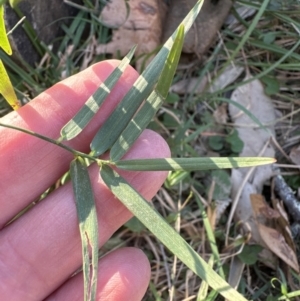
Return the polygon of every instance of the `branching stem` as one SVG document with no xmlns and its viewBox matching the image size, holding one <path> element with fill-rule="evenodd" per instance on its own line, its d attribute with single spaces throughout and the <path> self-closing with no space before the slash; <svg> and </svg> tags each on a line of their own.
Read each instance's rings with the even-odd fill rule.
<svg viewBox="0 0 300 301">
<path fill-rule="evenodd" d="M 27 129 L 21 128 L 15 126 L 2 123 L 0 123 L 0 126 L 7 128 L 13 129 L 27 134 L 38 138 L 58 146 L 64 149 L 73 154 L 73 156 L 79 156 L 97 162 L 98 165 L 103 163 L 107 161 L 103 160 L 94 157 L 90 155 L 76 150 L 64 144 L 59 141 L 42 135 Z"/>
</svg>

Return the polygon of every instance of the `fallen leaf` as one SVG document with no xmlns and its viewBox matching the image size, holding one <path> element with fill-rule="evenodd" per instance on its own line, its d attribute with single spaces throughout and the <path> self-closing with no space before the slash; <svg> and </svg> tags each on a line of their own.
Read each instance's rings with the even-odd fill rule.
<svg viewBox="0 0 300 301">
<path fill-rule="evenodd" d="M 223 72 L 215 79 L 209 88 L 209 91 L 212 92 L 212 93 L 223 89 L 229 85 L 235 82 L 237 79 L 242 73 L 244 71 L 244 67 L 232 64 L 232 65 L 227 66 Z"/>
<path fill-rule="evenodd" d="M 299 273 L 299 268 L 297 258 L 294 252 L 289 246 L 286 242 L 283 236 L 276 230 L 261 224 L 258 224 L 258 228 L 261 235 L 262 240 L 265 242 L 269 249 L 281 259 L 289 266 Z"/>
<path fill-rule="evenodd" d="M 215 111 L 214 109 L 213 116 L 216 123 L 225 124 L 227 120 L 228 116 L 227 111 L 227 103 L 223 103 L 217 107 Z"/>
<path fill-rule="evenodd" d="M 261 245 L 266 247 L 284 261 L 285 263 L 296 271 L 299 272 L 298 262 L 295 250 L 293 247 L 291 247 L 284 237 L 278 230 L 274 229 L 276 220 L 281 218 L 281 214 L 276 210 L 272 209 L 265 201 L 263 195 L 254 194 L 250 196 L 253 212 L 253 213 L 258 231 L 261 238 Z"/>
<path fill-rule="evenodd" d="M 259 194 L 252 194 L 251 196 L 250 194 L 251 203 L 253 210 L 254 215 L 257 221 L 258 221 L 263 224 L 266 224 L 267 219 L 276 219 L 280 217 L 280 213 L 277 211 L 271 208 L 266 202 L 263 196 Z"/>
<path fill-rule="evenodd" d="M 241 18 L 245 19 L 251 17 L 257 10 L 257 9 L 246 6 L 235 2 L 234 5 L 235 9 Z M 235 26 L 233 25 L 238 25 L 240 28 L 241 24 L 240 22 L 233 14 L 229 14 L 225 21 L 225 24 L 229 26 L 229 28 L 233 28 Z"/>
<path fill-rule="evenodd" d="M 217 34 L 229 12 L 232 5 L 231 0 L 213 1 L 209 1 L 205 0 L 198 17 L 186 37 L 183 48 L 183 52 L 188 53 L 194 53 L 200 58 L 202 57 L 212 44 L 216 38 Z M 198 0 L 173 0 L 169 9 L 163 35 L 164 42 L 172 33 L 187 13 Z"/>
<path fill-rule="evenodd" d="M 239 138 L 244 142 L 244 147 L 240 155 L 242 157 L 246 157 L 257 156 L 275 132 L 273 125 L 260 128 L 258 124 L 253 121 L 253 117 L 261 123 L 261 124 L 266 125 L 276 119 L 275 111 L 271 100 L 264 92 L 264 88 L 262 84 L 259 80 L 254 80 L 239 87 L 232 93 L 231 100 L 243 106 L 252 116 L 252 118 L 233 104 L 229 104 L 229 113 L 233 121 L 238 132 Z M 261 192 L 264 182 L 272 177 L 272 165 L 266 165 L 265 166 L 257 167 L 249 181 L 256 187 L 257 193 Z M 269 157 L 275 157 L 275 151 L 271 145 L 269 144 L 262 156 Z M 250 169 L 242 169 L 241 172 L 244 176 Z M 251 79 L 251 76 L 247 75 L 245 80 Z"/>
<path fill-rule="evenodd" d="M 280 216 L 280 217 L 277 221 L 276 225 L 276 229 L 282 234 L 286 242 L 296 255 L 296 248 L 293 237 L 292 238 L 292 233 L 289 221 L 288 215 L 283 205 L 283 201 L 280 201 L 274 196 L 271 197 L 273 207 L 279 212 Z M 284 271 L 287 276 L 287 281 L 290 286 L 292 290 L 298 290 L 299 286 L 295 280 L 292 276 L 292 273 L 289 271 L 290 267 L 286 266 L 287 267 L 283 267 Z"/>
<path fill-rule="evenodd" d="M 289 266 L 299 273 L 299 268 L 297 259 L 296 255 L 286 242 L 282 234 L 281 234 L 276 230 L 269 227 L 267 227 L 261 224 L 258 224 L 258 228 L 261 235 L 262 239 L 270 250 L 286 263 Z"/>
<path fill-rule="evenodd" d="M 201 81 L 200 82 L 198 78 L 190 78 L 181 80 L 177 82 L 170 87 L 170 92 L 171 92 L 183 95 L 187 93 L 190 94 L 199 94 L 203 92 L 208 82 L 207 77 L 203 77 Z"/>
<path fill-rule="evenodd" d="M 261 128 L 253 121 L 253 117 L 261 124 L 266 125 L 271 121 L 275 120 L 275 111 L 271 99 L 265 95 L 263 86 L 259 80 L 254 80 L 246 84 L 242 85 L 233 91 L 231 98 L 232 100 L 245 108 L 249 112 L 247 114 L 232 103 L 229 104 L 229 113 L 240 138 L 244 144 L 243 150 L 240 154 L 241 157 L 254 156 L 258 156 L 266 144 L 267 146 L 262 156 L 270 157 L 274 157 L 275 151 L 268 141 L 274 133 L 274 127 L 272 126 Z M 272 177 L 272 169 L 271 165 L 267 165 L 254 168 L 233 169 L 231 174 L 232 190 L 231 196 L 234 201 L 232 208 L 231 216 L 234 214 L 235 221 L 243 223 L 245 232 L 251 230 L 251 243 L 266 246 L 261 237 L 250 198 L 250 194 L 261 194 L 264 183 Z M 273 268 L 276 259 L 270 251 L 266 249 L 260 255 L 263 262 Z M 267 223 L 267 211 L 265 215 L 260 215 L 261 223 Z M 247 75 L 245 80 L 251 79 L 251 76 Z"/>
<path fill-rule="evenodd" d="M 194 78 L 184 79 L 179 81 L 170 87 L 170 91 L 179 94 L 199 94 L 205 91 L 205 87 L 212 93 L 223 89 L 229 85 L 235 82 L 237 78 L 241 75 L 244 70 L 244 67 L 232 65 L 228 65 L 225 69 L 218 77 L 214 79 L 211 85 L 209 86 L 210 78 L 214 78 L 214 74 L 212 74 L 208 77 L 209 76 L 204 76 L 200 82 L 198 78 Z"/>
<path fill-rule="evenodd" d="M 113 32 L 112 41 L 106 44 L 101 44 L 96 47 L 96 54 L 110 53 L 115 56 L 119 53 L 121 56 L 125 56 L 130 49 L 137 43 L 138 46 L 135 54 L 137 58 L 143 54 L 150 54 L 161 44 L 162 26 L 166 12 L 166 6 L 163 1 L 157 0 L 132 0 L 128 2 L 129 8 L 126 7 L 126 2 L 123 0 L 111 0 L 103 9 L 100 16 L 100 20 L 109 27 L 114 27 Z M 136 70 L 141 71 L 144 62 L 144 58 L 139 58 L 136 63 Z M 149 58 L 147 58 L 147 63 L 149 63 Z"/>
<path fill-rule="evenodd" d="M 284 237 L 287 243 L 293 250 L 296 254 L 296 249 L 292 235 L 289 222 L 287 213 L 284 208 L 282 202 L 279 202 L 279 200 L 274 198 L 272 200 L 272 204 L 273 206 L 278 212 L 280 216 L 277 221 L 276 228 Z"/>
</svg>

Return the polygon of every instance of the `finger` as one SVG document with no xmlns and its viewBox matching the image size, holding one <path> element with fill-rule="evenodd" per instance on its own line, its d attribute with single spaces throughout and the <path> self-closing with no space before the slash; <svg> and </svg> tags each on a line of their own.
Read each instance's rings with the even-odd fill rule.
<svg viewBox="0 0 300 301">
<path fill-rule="evenodd" d="M 0 234 L 0 273 L 2 281 L 0 281 L 0 294 L 3 300 L 26 300 L 31 301 L 43 299 L 68 279 L 82 264 L 81 245 L 76 211 L 72 188 L 70 183 L 58 189 L 16 221 L 2 230 Z M 131 217 L 130 213 L 111 193 L 103 182 L 99 174 L 99 169 L 96 165 L 90 167 L 90 173 L 97 209 L 99 229 L 99 245 L 103 245 L 115 231 Z M 157 134 L 148 130 L 143 133 L 125 157 L 130 158 L 143 158 L 166 157 L 170 155 L 166 142 Z M 126 178 L 128 182 L 148 200 L 153 197 L 163 182 L 167 174 L 166 172 L 132 172 L 120 171 L 120 174 Z"/>
<path fill-rule="evenodd" d="M 104 301 L 108 300 L 119 301 L 140 301 L 145 294 L 150 278 L 150 268 L 148 259 L 141 250 L 133 248 L 123 248 L 110 253 L 101 259 L 99 262 L 97 290 L 97 301 Z M 80 301 L 84 300 L 83 287 L 83 275 L 80 273 L 69 280 L 65 283 L 55 292 L 44 301 Z"/>
<path fill-rule="evenodd" d="M 54 145 L 39 139 L 17 131 L 0 127 L 0 179 L 0 228 L 27 205 L 40 195 L 68 170 L 69 165 L 72 155 L 68 152 Z M 55 85 L 40 95 L 25 106 L 1 119 L 1 122 L 29 129 L 52 138 L 58 138 L 61 127 L 72 118 L 88 98 L 107 77 L 118 63 L 117 61 L 106 61 L 95 65 L 82 72 Z M 128 67 L 88 127 L 76 138 L 66 144 L 80 151 L 88 151 L 90 142 L 96 131 L 110 114 L 135 81 L 138 76 L 134 68 Z"/>
</svg>

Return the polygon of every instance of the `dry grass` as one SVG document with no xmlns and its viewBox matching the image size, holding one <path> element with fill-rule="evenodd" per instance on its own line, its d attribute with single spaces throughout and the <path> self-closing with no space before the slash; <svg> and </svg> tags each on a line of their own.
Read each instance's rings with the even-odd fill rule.
<svg viewBox="0 0 300 301">
<path fill-rule="evenodd" d="M 300 54 L 298 49 L 276 67 L 272 68 L 299 40 L 300 30 L 300 4 L 296 1 L 280 1 L 272 0 L 246 42 L 230 63 L 241 65 L 254 76 L 258 76 L 270 67 L 270 72 L 261 78 L 272 98 L 274 106 L 278 113 L 278 119 L 274 120 L 277 142 L 276 155 L 281 172 L 294 190 L 298 190 L 300 182 L 299 170 L 289 158 L 289 154 L 292 148 L 299 145 L 300 139 L 300 90 L 299 85 L 300 71 Z M 172 174 L 153 201 L 154 206 L 165 218 L 203 258 L 209 260 L 212 250 L 207 238 L 207 233 L 203 223 L 203 211 L 195 201 L 195 191 L 198 192 L 210 222 L 215 225 L 213 229 L 224 273 L 228 273 L 230 262 L 248 239 L 247 234 L 241 235 L 237 224 L 232 223 L 228 247 L 225 243 L 225 229 L 229 210 L 228 208 L 216 222 L 214 195 L 214 183 L 209 172 Z M 169 143 L 173 156 L 208 155 L 218 154 L 210 146 L 209 137 L 216 134 L 228 136 L 232 128 L 231 120 L 227 119 L 224 123 L 216 123 L 214 114 L 221 103 L 217 97 L 228 97 L 235 86 L 241 84 L 242 76 L 229 87 L 214 93 L 203 93 L 199 95 L 188 94 L 180 95 L 175 102 L 168 102 L 160 112 L 151 127 L 161 133 Z M 76 38 L 65 38 L 61 45 L 61 52 L 57 55 L 47 53 L 38 67 L 26 71 L 20 82 L 20 76 L 12 72 L 10 74 L 19 96 L 25 102 L 56 82 L 67 76 L 75 73 L 101 58 L 93 56 L 95 45 L 108 39 L 108 30 L 103 28 L 88 12 L 81 12 L 70 28 Z M 146 253 L 151 263 L 152 273 L 150 286 L 144 300 L 151 301 L 167 300 L 174 301 L 201 300 L 198 294 L 202 281 L 195 276 L 180 262 L 152 235 L 135 219 L 120 229 L 108 243 L 100 251 L 102 255 L 123 245 L 139 247 Z M 236 25 L 223 27 L 216 42 L 202 64 L 181 65 L 177 74 L 176 80 L 194 77 L 202 78 L 209 73 L 211 82 L 228 60 L 239 45 L 241 39 L 251 24 L 253 15 L 245 19 L 241 18 Z M 284 282 L 291 274 L 291 270 L 285 270 L 283 274 L 269 268 L 258 262 L 253 265 L 245 267 L 241 273 L 239 289 L 247 298 L 254 300 L 275 300 L 282 295 L 281 289 L 285 286 Z M 89 18 L 93 25 L 88 37 L 78 36 L 80 24 Z M 257 8 L 261 3 L 255 4 L 251 1 L 235 1 L 242 6 Z M 5 102 L 0 101 L 0 114 L 5 115 L 9 110 Z M 233 154 L 232 149 L 228 145 L 219 152 L 222 156 Z M 282 288 L 277 282 L 275 289 L 270 282 L 275 277 L 282 281 Z M 16 65 L 5 58 L 7 65 L 14 69 Z M 266 183 L 267 195 L 272 192 L 270 183 Z M 299 288 L 286 285 L 289 292 Z M 69 56 L 60 54 L 67 51 Z M 196 137 L 191 137 L 192 133 L 197 133 Z M 54 61 L 51 55 L 57 58 Z"/>
</svg>

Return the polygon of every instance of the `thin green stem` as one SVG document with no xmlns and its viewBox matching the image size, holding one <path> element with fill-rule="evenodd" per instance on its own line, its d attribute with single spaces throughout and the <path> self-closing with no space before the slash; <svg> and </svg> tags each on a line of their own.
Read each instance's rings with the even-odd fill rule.
<svg viewBox="0 0 300 301">
<path fill-rule="evenodd" d="M 264 0 L 260 7 L 260 8 L 256 15 L 252 21 L 249 27 L 245 33 L 243 35 L 240 42 L 231 55 L 227 61 L 219 72 L 220 75 L 225 69 L 228 66 L 232 63 L 235 57 L 239 52 L 247 41 L 257 25 L 267 7 L 267 6 L 270 1 L 271 0 Z"/>
<path fill-rule="evenodd" d="M 243 35 L 240 42 L 230 56 L 227 61 L 217 73 L 217 74 L 214 79 L 210 84 L 210 87 L 214 82 L 234 60 L 234 59 L 239 52 L 243 47 L 248 40 L 252 32 L 255 31 L 255 27 L 256 27 L 264 12 L 270 0 L 264 0 L 256 15 L 252 21 L 249 27 Z"/>
<path fill-rule="evenodd" d="M 38 39 L 35 31 L 29 21 L 26 18 L 24 19 L 23 28 L 28 37 L 32 43 L 34 47 L 39 54 L 39 55 L 43 56 L 44 52 L 40 46 L 38 42 Z M 15 13 L 17 14 L 20 19 L 22 19 L 24 16 L 23 12 L 16 6 L 14 8 Z"/>
<path fill-rule="evenodd" d="M 86 158 L 91 160 L 97 162 L 97 164 L 102 164 L 108 161 L 104 160 L 102 160 L 89 155 L 76 150 L 64 144 L 59 141 L 42 135 L 27 129 L 21 128 L 15 126 L 2 123 L 0 123 L 0 126 L 7 128 L 13 129 L 27 134 L 38 138 L 58 146 L 70 152 L 75 156 L 78 156 Z"/>
</svg>

